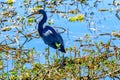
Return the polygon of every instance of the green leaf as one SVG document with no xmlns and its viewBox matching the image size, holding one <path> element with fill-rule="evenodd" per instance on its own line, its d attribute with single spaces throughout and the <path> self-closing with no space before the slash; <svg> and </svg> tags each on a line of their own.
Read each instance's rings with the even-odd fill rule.
<svg viewBox="0 0 120 80">
<path fill-rule="evenodd" d="M 36 8 L 34 9 L 38 10 L 43 7 L 41 6 L 43 5 L 38 5 L 34 7 Z"/>
<path fill-rule="evenodd" d="M 108 60 L 103 60 L 105 61 L 102 63 L 107 64 L 110 62 Z"/>
<path fill-rule="evenodd" d="M 28 18 L 28 21 L 29 23 L 33 23 L 34 19 L 35 18 Z"/>
<path fill-rule="evenodd" d="M 16 75 L 18 73 L 14 71 L 9 72 L 13 75 Z"/>
<path fill-rule="evenodd" d="M 24 20 L 25 19 L 23 15 L 21 18 L 21 20 Z"/>
<path fill-rule="evenodd" d="M 111 63 L 115 63 L 115 59 L 113 59 L 112 58 Z"/>
</svg>

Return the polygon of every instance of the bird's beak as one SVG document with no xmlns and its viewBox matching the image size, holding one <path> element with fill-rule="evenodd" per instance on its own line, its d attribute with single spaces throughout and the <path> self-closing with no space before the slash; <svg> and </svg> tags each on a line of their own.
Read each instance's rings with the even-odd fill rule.
<svg viewBox="0 0 120 80">
<path fill-rule="evenodd" d="M 36 14 L 39 14 L 39 12 L 35 12 L 27 16 L 28 17 L 32 16 Z"/>
</svg>

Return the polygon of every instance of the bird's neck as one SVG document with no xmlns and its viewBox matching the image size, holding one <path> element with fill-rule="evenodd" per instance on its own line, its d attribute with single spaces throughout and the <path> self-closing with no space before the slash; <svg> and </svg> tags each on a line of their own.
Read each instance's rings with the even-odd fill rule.
<svg viewBox="0 0 120 80">
<path fill-rule="evenodd" d="M 47 17 L 46 13 L 41 14 L 43 15 L 43 17 L 41 21 L 39 23 L 38 27 L 38 31 L 41 37 L 42 35 L 43 27 L 45 22 L 47 21 Z"/>
<path fill-rule="evenodd" d="M 47 16 L 46 13 L 43 13 L 42 15 L 43 17 L 39 24 L 44 25 L 44 24 L 47 20 Z"/>
</svg>

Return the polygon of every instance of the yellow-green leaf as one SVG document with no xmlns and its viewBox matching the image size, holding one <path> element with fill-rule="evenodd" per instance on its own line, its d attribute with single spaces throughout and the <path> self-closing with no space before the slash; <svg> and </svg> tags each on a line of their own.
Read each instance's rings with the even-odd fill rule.
<svg viewBox="0 0 120 80">
<path fill-rule="evenodd" d="M 9 4 L 13 4 L 14 0 L 7 0 L 8 5 Z"/>
<path fill-rule="evenodd" d="M 69 20 L 71 22 L 79 21 L 82 22 L 84 21 L 84 14 L 79 14 L 73 17 L 70 17 Z"/>
<path fill-rule="evenodd" d="M 22 15 L 21 20 L 24 20 L 24 16 L 23 17 Z"/>
<path fill-rule="evenodd" d="M 69 20 L 70 22 L 74 22 L 78 19 L 75 17 L 70 17 Z"/>
<path fill-rule="evenodd" d="M 28 18 L 28 21 L 29 23 L 33 23 L 34 19 L 35 18 Z"/>
<path fill-rule="evenodd" d="M 51 20 L 47 23 L 50 25 L 51 25 L 55 22 L 52 20 Z"/>
<path fill-rule="evenodd" d="M 55 44 L 57 48 L 59 48 L 61 44 L 55 43 L 57 44 Z"/>
<path fill-rule="evenodd" d="M 81 14 L 77 15 L 77 17 L 78 21 L 83 22 L 84 20 L 84 14 Z"/>
</svg>

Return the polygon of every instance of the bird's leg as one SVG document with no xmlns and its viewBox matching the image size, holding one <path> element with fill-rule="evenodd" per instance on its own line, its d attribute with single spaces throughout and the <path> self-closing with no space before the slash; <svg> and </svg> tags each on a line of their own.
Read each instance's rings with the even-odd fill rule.
<svg viewBox="0 0 120 80">
<path fill-rule="evenodd" d="M 57 59 L 61 57 L 60 53 L 61 53 L 57 48 L 56 51 L 56 57 Z M 63 57 L 64 59 L 64 55 L 63 53 Z"/>
<path fill-rule="evenodd" d="M 45 56 L 46 60 L 46 63 L 50 64 L 49 63 L 49 54 L 50 56 L 49 45 L 47 49 L 46 47 L 46 52 L 47 52 Z"/>
<path fill-rule="evenodd" d="M 56 51 L 56 56 L 58 60 L 58 56 L 59 52 L 57 48 Z"/>
<path fill-rule="evenodd" d="M 49 46 L 48 47 L 48 65 L 50 62 L 49 61 L 49 57 L 50 53 Z"/>
<path fill-rule="evenodd" d="M 62 54 L 63 60 L 64 58 L 64 54 Z"/>
</svg>

